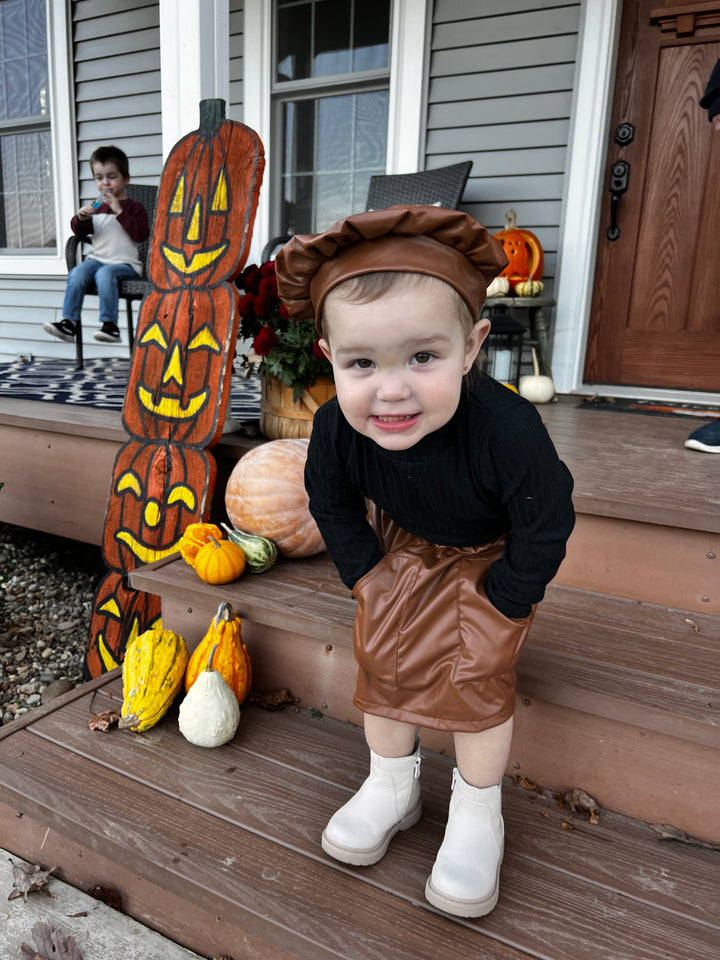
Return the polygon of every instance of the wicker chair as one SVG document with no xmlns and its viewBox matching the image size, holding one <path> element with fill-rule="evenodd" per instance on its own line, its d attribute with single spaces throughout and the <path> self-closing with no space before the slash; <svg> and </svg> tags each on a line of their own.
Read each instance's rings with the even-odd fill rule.
<svg viewBox="0 0 720 960">
<path fill-rule="evenodd" d="M 436 169 L 409 174 L 375 175 L 371 177 L 365 210 L 381 209 L 397 204 L 417 204 L 436 205 L 451 209 L 457 209 L 463 195 L 472 166 L 472 160 L 459 163 Z M 261 257 L 263 262 L 271 258 L 274 253 L 290 239 L 289 235 L 272 238 L 264 247 Z"/>
<path fill-rule="evenodd" d="M 133 301 L 140 301 L 153 286 L 149 281 L 139 277 L 135 279 L 124 279 L 119 282 L 119 298 L 125 300 L 127 315 L 128 343 L 131 356 L 134 344 L 134 325 L 132 307 Z M 131 183 L 127 187 L 127 194 L 131 199 L 141 202 L 147 211 L 150 233 L 148 237 L 139 247 L 139 256 L 145 270 L 158 192 L 157 186 Z M 66 264 L 69 271 L 83 259 L 83 248 L 87 243 L 91 243 L 92 237 L 83 240 L 73 235 L 68 239 L 65 249 Z M 84 364 L 82 334 L 82 322 L 79 321 L 76 334 L 76 369 L 83 369 Z M 86 292 L 92 295 L 98 293 L 93 283 Z"/>
</svg>

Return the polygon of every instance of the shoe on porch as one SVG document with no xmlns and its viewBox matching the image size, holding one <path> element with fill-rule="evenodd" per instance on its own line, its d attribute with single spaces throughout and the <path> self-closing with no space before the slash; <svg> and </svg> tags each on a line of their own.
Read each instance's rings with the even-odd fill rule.
<svg viewBox="0 0 720 960">
<path fill-rule="evenodd" d="M 46 322 L 42 325 L 45 332 L 65 342 L 75 343 L 76 325 L 73 321 L 63 318 L 60 322 Z"/>
<path fill-rule="evenodd" d="M 342 862 L 360 866 L 367 866 L 378 862 L 386 853 L 391 839 L 398 831 L 408 829 L 420 819 L 422 813 L 419 781 L 421 758 L 417 742 L 414 752 L 409 756 L 397 758 L 386 758 L 371 752 L 371 773 L 356 794 L 332 816 L 322 836 L 322 848 L 329 855 Z"/>
<path fill-rule="evenodd" d="M 699 428 L 689 435 L 684 445 L 687 448 L 709 453 L 716 453 L 720 454 L 720 418 L 719 418 Z"/>
<path fill-rule="evenodd" d="M 96 341 L 104 342 L 119 343 L 120 341 L 120 333 L 117 324 L 109 322 L 104 322 L 100 330 L 95 332 L 93 336 Z"/>
</svg>

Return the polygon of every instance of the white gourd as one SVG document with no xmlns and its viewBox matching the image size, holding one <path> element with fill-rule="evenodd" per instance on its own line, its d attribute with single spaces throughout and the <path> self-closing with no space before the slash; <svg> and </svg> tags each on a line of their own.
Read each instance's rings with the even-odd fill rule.
<svg viewBox="0 0 720 960">
<path fill-rule="evenodd" d="M 211 651 L 206 668 L 198 677 L 181 703 L 179 710 L 179 728 L 184 737 L 190 742 L 201 747 L 215 747 L 226 743 L 234 737 L 240 720 L 240 711 L 237 698 L 221 674 L 211 666 L 218 644 Z"/>
<path fill-rule="evenodd" d="M 534 375 L 530 375 L 521 377 L 519 382 L 518 391 L 520 395 L 534 404 L 547 403 L 551 401 L 555 395 L 555 390 L 553 381 L 551 377 L 539 375 L 539 368 L 535 349 L 533 346 L 532 353 Z"/>
</svg>

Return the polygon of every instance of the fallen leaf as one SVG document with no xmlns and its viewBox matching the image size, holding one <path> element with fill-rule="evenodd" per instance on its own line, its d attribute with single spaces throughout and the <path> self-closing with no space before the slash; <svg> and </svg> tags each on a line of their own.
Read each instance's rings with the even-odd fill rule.
<svg viewBox="0 0 720 960">
<path fill-rule="evenodd" d="M 22 953 L 25 960 L 83 960 L 82 955 L 73 937 L 65 935 L 62 930 L 53 928 L 48 924 L 37 923 L 32 929 L 32 934 L 36 944 L 36 948 L 23 943 L 21 947 Z"/>
<path fill-rule="evenodd" d="M 122 896 L 118 891 L 112 888 L 100 885 L 95 885 L 86 891 L 91 897 L 104 903 L 113 909 L 119 912 L 123 912 Z"/>
<path fill-rule="evenodd" d="M 661 840 L 673 840 L 691 845 L 699 846 L 707 849 L 720 850 L 720 844 L 697 838 L 677 828 L 664 824 L 654 824 L 650 825 L 652 829 L 658 833 Z"/>
<path fill-rule="evenodd" d="M 547 812 L 541 811 L 540 814 L 543 817 L 547 819 L 549 819 L 549 815 Z"/>
<path fill-rule="evenodd" d="M 291 693 L 288 689 L 282 689 L 261 694 L 257 693 L 251 693 L 247 698 L 247 702 L 254 703 L 265 709 L 272 710 L 281 710 L 288 706 L 299 702 L 299 698 L 293 697 Z"/>
<path fill-rule="evenodd" d="M 696 634 L 700 632 L 700 628 L 697 624 L 696 622 L 691 619 L 685 617 L 685 621 L 688 625 L 692 626 L 693 630 Z"/>
<path fill-rule="evenodd" d="M 562 829 L 571 830 L 575 830 L 576 828 L 571 824 L 565 821 L 561 821 L 561 827 Z"/>
<path fill-rule="evenodd" d="M 87 721 L 88 727 L 92 730 L 96 730 L 107 731 L 111 725 L 119 721 L 121 714 L 121 710 L 116 708 L 107 710 L 93 716 Z"/>
<path fill-rule="evenodd" d="M 513 778 L 513 783 L 517 786 L 519 786 L 527 790 L 542 794 L 543 788 L 539 786 L 535 783 L 522 775 L 515 775 Z"/>
<path fill-rule="evenodd" d="M 56 868 L 54 867 L 43 871 L 38 865 L 14 863 L 11 859 L 13 879 L 13 889 L 8 897 L 8 901 L 23 896 L 27 901 L 27 894 L 42 890 L 49 896 L 49 891 L 43 889 L 48 883 L 50 875 Z"/>
<path fill-rule="evenodd" d="M 596 825 L 599 821 L 600 808 L 596 801 L 580 788 L 574 788 L 563 794 L 564 800 L 574 813 L 585 812 L 589 814 L 589 822 Z"/>
</svg>

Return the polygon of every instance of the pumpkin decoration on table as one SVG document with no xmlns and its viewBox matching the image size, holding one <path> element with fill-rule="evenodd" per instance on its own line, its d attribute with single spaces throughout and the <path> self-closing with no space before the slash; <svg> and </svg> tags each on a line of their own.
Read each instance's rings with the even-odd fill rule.
<svg viewBox="0 0 720 960">
<path fill-rule="evenodd" d="M 309 501 L 304 482 L 304 472 L 309 440 L 300 438 L 273 440 L 252 449 L 242 456 L 233 469 L 226 485 L 225 505 L 229 519 L 235 528 L 244 532 L 265 537 L 273 541 L 284 557 L 307 557 L 321 552 L 326 549 L 319 530 L 309 511 Z"/>
<path fill-rule="evenodd" d="M 217 585 L 229 583 L 239 578 L 246 566 L 246 559 L 243 550 L 236 544 L 228 540 L 221 540 L 211 537 L 208 543 L 201 547 L 196 554 L 193 566 L 199 578 L 205 582 Z"/>
<path fill-rule="evenodd" d="M 219 527 L 211 523 L 194 523 L 188 525 L 178 543 L 178 548 L 183 559 L 190 565 L 194 567 L 197 554 L 202 547 L 211 542 L 211 537 L 221 541 L 223 534 Z"/>
<path fill-rule="evenodd" d="M 207 657 L 207 664 L 190 689 L 180 705 L 178 719 L 180 731 L 189 742 L 202 747 L 210 748 L 222 745 L 230 741 L 236 733 L 240 718 L 240 711 L 237 697 L 220 672 L 213 668 L 213 661 L 219 646 L 216 642 Z"/>
<path fill-rule="evenodd" d="M 507 278 L 511 294 L 522 296 L 538 296 L 544 289 L 541 279 L 544 271 L 544 255 L 539 239 L 531 231 L 516 227 L 516 211 L 511 209 L 506 212 L 505 229 L 493 235 L 502 242 L 504 251 L 508 261 L 507 267 L 498 275 L 502 278 Z M 517 285 L 526 283 L 533 280 L 534 286 L 523 286 L 524 293 L 519 291 Z"/>
<path fill-rule="evenodd" d="M 185 673 L 185 691 L 189 691 L 207 665 L 209 652 L 217 645 L 218 649 L 214 656 L 214 667 L 222 676 L 240 703 L 244 701 L 250 689 L 252 678 L 252 670 L 250 658 L 246 647 L 242 639 L 241 620 L 235 614 L 230 602 L 223 602 L 219 606 L 216 614 L 206 634 L 190 658 Z"/>
<path fill-rule="evenodd" d="M 142 732 L 154 726 L 167 711 L 182 686 L 189 660 L 189 652 L 184 638 L 168 629 L 149 629 L 128 643 L 122 668 L 123 698 L 119 728 Z"/>
</svg>

